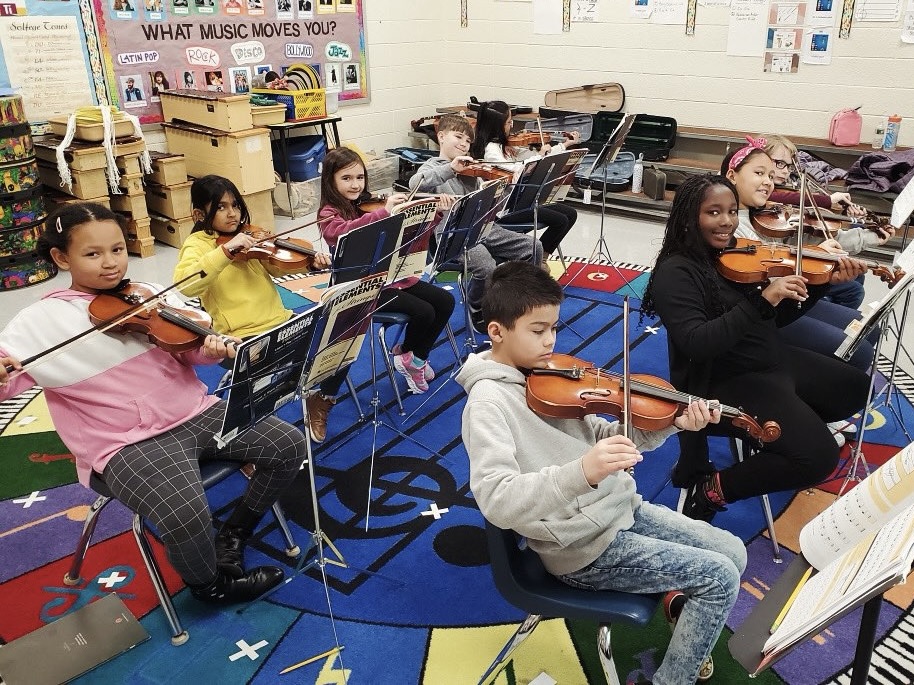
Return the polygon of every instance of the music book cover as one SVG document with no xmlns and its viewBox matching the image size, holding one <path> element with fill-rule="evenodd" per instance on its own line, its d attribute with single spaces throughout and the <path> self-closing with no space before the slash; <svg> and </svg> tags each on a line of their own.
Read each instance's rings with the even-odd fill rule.
<svg viewBox="0 0 914 685">
<path fill-rule="evenodd" d="M 799 538 L 801 551 L 815 571 L 799 589 L 782 620 L 762 647 L 763 658 L 756 672 L 760 671 L 792 646 L 818 632 L 852 607 L 906 579 L 914 562 L 914 443 L 907 446 L 803 527 Z"/>
<path fill-rule="evenodd" d="M 69 681 L 147 640 L 151 637 L 116 594 L 112 593 L 26 635 L 0 647 L 0 677 L 6 685 L 55 685 Z"/>
<path fill-rule="evenodd" d="M 388 283 L 411 277 L 421 277 L 426 267 L 428 250 L 431 234 L 431 230 L 435 223 L 438 200 L 434 198 L 413 199 L 399 205 L 393 210 L 392 215 L 403 215 L 402 232 L 396 246 L 396 252 L 389 268 Z"/>
</svg>

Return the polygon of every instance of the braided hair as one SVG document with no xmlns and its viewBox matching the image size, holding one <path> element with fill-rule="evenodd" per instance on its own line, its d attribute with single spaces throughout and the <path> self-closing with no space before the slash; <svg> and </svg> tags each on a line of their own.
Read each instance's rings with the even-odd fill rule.
<svg viewBox="0 0 914 685">
<path fill-rule="evenodd" d="M 712 307 L 719 311 L 712 312 L 718 317 L 724 310 L 714 262 L 715 255 L 705 242 L 698 225 L 700 206 L 709 188 L 720 185 L 725 186 L 737 197 L 736 189 L 730 181 L 721 175 L 692 176 L 678 187 L 675 195 L 667 222 L 662 246 L 649 280 L 642 303 L 642 316 L 657 317 L 652 290 L 657 267 L 673 255 L 680 255 L 698 264 L 703 275 L 710 286 Z"/>
</svg>

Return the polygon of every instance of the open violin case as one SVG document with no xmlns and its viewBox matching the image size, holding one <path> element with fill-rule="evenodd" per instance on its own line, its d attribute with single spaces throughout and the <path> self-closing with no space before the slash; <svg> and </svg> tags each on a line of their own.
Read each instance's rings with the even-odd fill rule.
<svg viewBox="0 0 914 685">
<path fill-rule="evenodd" d="M 621 149 L 624 152 L 630 152 L 637 158 L 640 153 L 645 161 L 663 161 L 667 159 L 676 141 L 677 122 L 675 118 L 644 114 L 638 114 Z M 593 131 L 590 140 L 586 142 L 586 146 L 591 153 L 598 153 L 623 118 L 624 114 L 613 112 L 601 112 L 594 115 Z"/>
</svg>

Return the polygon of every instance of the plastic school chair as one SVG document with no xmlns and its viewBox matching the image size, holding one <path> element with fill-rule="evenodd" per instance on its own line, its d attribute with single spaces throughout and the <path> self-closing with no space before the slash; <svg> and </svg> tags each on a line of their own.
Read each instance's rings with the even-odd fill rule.
<svg viewBox="0 0 914 685">
<path fill-rule="evenodd" d="M 510 656 L 533 631 L 543 618 L 569 618 L 595 621 L 600 624 L 597 641 L 597 648 L 607 685 L 621 685 L 612 654 L 610 638 L 610 625 L 620 623 L 643 627 L 650 622 L 662 598 L 660 594 L 638 594 L 610 591 L 593 592 L 574 588 L 561 582 L 546 570 L 537 554 L 528 548 L 519 546 L 517 533 L 501 529 L 486 521 L 486 533 L 493 577 L 496 586 L 506 601 L 529 614 L 479 680 L 479 685 L 490 681 L 507 663 Z"/>
<path fill-rule="evenodd" d="M 172 633 L 171 641 L 174 646 L 183 645 L 189 638 L 189 634 L 183 627 L 175 608 L 146 533 L 153 533 L 144 518 L 134 512 L 132 528 L 136 543 Z M 98 474 L 92 473 L 89 485 L 99 496 L 90 508 L 69 569 L 62 581 L 69 586 L 81 584 L 81 568 L 102 510 L 115 497 Z M 201 481 L 205 491 L 242 469 L 243 463 L 234 461 L 204 460 L 200 462 Z M 272 510 L 286 545 L 285 553 L 288 558 L 297 558 L 301 551 L 293 538 L 283 511 L 278 502 L 273 505 Z"/>
</svg>

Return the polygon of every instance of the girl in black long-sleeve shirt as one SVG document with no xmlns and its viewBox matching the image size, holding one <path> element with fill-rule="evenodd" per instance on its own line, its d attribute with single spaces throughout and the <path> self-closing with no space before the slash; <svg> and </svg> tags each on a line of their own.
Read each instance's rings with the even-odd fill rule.
<svg viewBox="0 0 914 685">
<path fill-rule="evenodd" d="M 709 461 L 706 433 L 680 434 L 681 455 L 673 474 L 673 485 L 689 488 L 684 514 L 708 520 L 730 502 L 769 492 L 807 487 L 820 481 L 832 472 L 838 462 L 838 447 L 825 423 L 847 417 L 863 407 L 870 383 L 867 374 L 835 358 L 781 343 L 776 330 L 806 313 L 828 286 L 808 287 L 801 276 L 786 276 L 758 286 L 733 284 L 719 275 L 714 265 L 721 250 L 729 245 L 738 223 L 738 203 L 734 186 L 722 176 L 692 177 L 679 187 L 671 210 L 662 247 L 643 302 L 643 312 L 658 315 L 667 329 L 672 383 L 681 391 L 721 400 L 763 420 L 775 420 L 781 427 L 781 436 L 744 461 L 716 473 Z M 831 282 L 841 282 L 857 276 L 860 268 L 851 260 L 841 260 Z M 722 424 L 714 429 L 715 434 L 740 434 Z"/>
</svg>

